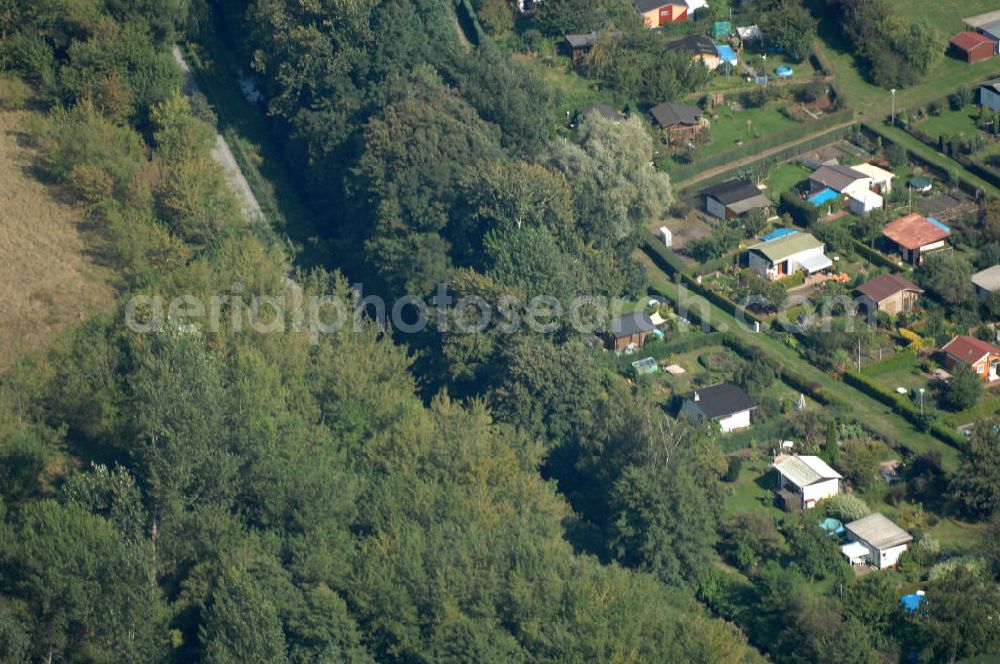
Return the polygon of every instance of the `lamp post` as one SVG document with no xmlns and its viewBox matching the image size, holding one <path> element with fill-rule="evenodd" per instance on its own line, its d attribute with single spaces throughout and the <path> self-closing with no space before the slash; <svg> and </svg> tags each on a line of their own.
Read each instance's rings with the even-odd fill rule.
<svg viewBox="0 0 1000 664">
<path fill-rule="evenodd" d="M 924 414 L 924 396 L 925 388 L 919 388 L 920 402 L 920 412 L 922 418 Z"/>
<path fill-rule="evenodd" d="M 895 114 L 895 97 L 896 89 L 894 88 L 890 90 L 891 94 L 891 126 L 895 126 L 894 118 Z"/>
</svg>

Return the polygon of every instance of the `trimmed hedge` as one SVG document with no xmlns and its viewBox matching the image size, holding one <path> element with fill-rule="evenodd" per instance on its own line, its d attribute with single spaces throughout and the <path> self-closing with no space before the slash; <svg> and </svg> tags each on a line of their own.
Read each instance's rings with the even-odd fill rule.
<svg viewBox="0 0 1000 664">
<path fill-rule="evenodd" d="M 930 172 L 947 181 L 950 179 L 949 169 L 931 161 L 919 154 L 909 147 L 881 131 L 878 126 L 862 123 L 860 128 L 871 137 L 881 137 L 884 146 L 894 144 L 903 148 L 911 160 L 922 165 Z M 963 175 L 969 171 L 963 168 L 956 171 L 958 188 L 973 197 L 978 198 L 982 189 L 979 185 Z M 925 145 L 914 137 L 907 134 L 921 145 Z M 942 159 L 950 159 L 942 154 Z M 935 150 L 935 154 L 941 154 Z"/>
<path fill-rule="evenodd" d="M 820 217 L 820 209 L 808 202 L 800 199 L 795 195 L 790 192 L 783 192 L 780 197 L 779 212 L 782 214 L 789 214 L 795 223 L 801 227 L 810 228 L 818 222 Z"/>
<path fill-rule="evenodd" d="M 658 241 L 651 233 L 647 232 L 644 243 L 644 250 L 658 267 L 671 276 L 678 278 L 683 286 L 733 315 L 739 318 L 740 307 L 737 303 L 698 282 L 686 270 L 675 253 Z M 750 311 L 743 309 L 743 315 L 746 320 L 758 322 L 764 327 L 768 324 L 767 320 Z"/>
<path fill-rule="evenodd" d="M 818 148 L 826 146 L 836 141 L 851 137 L 854 125 L 832 128 L 810 139 L 784 147 L 767 156 L 756 158 L 753 162 L 753 168 L 761 173 L 781 164 L 796 159 L 802 155 Z M 672 179 L 680 195 L 686 195 L 692 191 L 736 177 L 748 166 L 734 166 L 711 177 L 700 179 L 694 183 L 687 184 L 677 181 L 681 179 L 676 172 L 672 172 Z M 690 173 L 689 178 L 699 173 Z"/>
<path fill-rule="evenodd" d="M 478 20 L 478 17 L 472 5 L 470 0 L 458 0 L 456 4 L 456 12 L 459 20 L 462 24 L 463 31 L 469 36 L 476 46 L 482 45 L 486 40 L 486 36 Z M 471 28 L 471 35 L 469 31 L 467 28 Z"/>
<path fill-rule="evenodd" d="M 1000 395 L 984 399 L 974 406 L 959 412 L 950 414 L 944 417 L 943 421 L 952 427 L 956 427 L 988 417 L 1000 410 Z"/>
<path fill-rule="evenodd" d="M 723 309 L 738 319 L 741 318 L 741 311 L 743 319 L 760 323 L 763 329 L 767 327 L 769 323 L 766 319 L 744 308 L 741 309 L 740 305 L 717 292 L 699 283 L 692 277 L 685 273 L 680 273 L 681 283 L 694 292 L 703 297 L 710 302 Z"/>
<path fill-rule="evenodd" d="M 876 383 L 867 376 L 852 370 L 843 372 L 843 381 L 862 391 L 891 408 L 897 413 L 916 423 L 920 416 L 919 410 L 909 398 L 887 389 Z"/>
<path fill-rule="evenodd" d="M 794 389 L 808 396 L 819 403 L 829 406 L 833 401 L 820 384 L 809 380 L 797 372 L 778 363 L 779 379 Z M 763 350 L 752 344 L 732 334 L 726 334 L 722 343 L 746 359 L 765 354 Z"/>
<path fill-rule="evenodd" d="M 646 252 L 657 266 L 669 275 L 674 277 L 675 273 L 684 272 L 686 268 L 679 256 L 673 251 L 664 245 L 664 243 L 654 235 L 650 231 L 646 230 L 644 236 L 644 248 Z"/>
<path fill-rule="evenodd" d="M 929 430 L 931 434 L 948 444 L 960 450 L 966 448 L 967 442 L 962 434 L 958 433 L 955 429 L 936 421 L 931 426 Z"/>
<path fill-rule="evenodd" d="M 856 252 L 874 264 L 891 269 L 898 269 L 898 264 L 881 253 L 869 247 L 855 238 L 851 238 L 852 245 Z"/>
<path fill-rule="evenodd" d="M 875 383 L 867 377 L 854 371 L 848 371 L 843 374 L 844 381 L 893 409 L 898 414 L 904 417 L 914 425 L 920 427 L 922 423 L 919 409 L 911 400 L 896 393 L 890 391 Z M 963 449 L 966 443 L 963 436 L 953 429 L 939 421 L 934 421 L 928 428 L 929 433 L 943 442 L 959 449 Z"/>
</svg>

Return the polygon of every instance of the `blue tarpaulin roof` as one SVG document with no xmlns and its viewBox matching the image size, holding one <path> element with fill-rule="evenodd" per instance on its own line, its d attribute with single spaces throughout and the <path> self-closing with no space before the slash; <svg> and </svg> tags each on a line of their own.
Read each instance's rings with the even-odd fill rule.
<svg viewBox="0 0 1000 664">
<path fill-rule="evenodd" d="M 715 47 L 719 56 L 724 62 L 728 62 L 734 64 L 738 63 L 738 58 L 734 50 L 729 46 L 716 44 Z"/>
<path fill-rule="evenodd" d="M 795 229 L 785 228 L 778 228 L 766 234 L 760 238 L 762 242 L 767 242 L 778 239 L 797 232 Z"/>
<path fill-rule="evenodd" d="M 837 192 L 829 188 L 826 188 L 821 191 L 808 198 L 809 202 L 818 207 L 831 200 L 836 199 L 839 195 Z"/>
<path fill-rule="evenodd" d="M 936 219 L 932 217 L 927 217 L 928 222 L 929 221 L 941 229 L 945 231 L 950 233 L 950 228 L 946 225 Z"/>
<path fill-rule="evenodd" d="M 916 611 L 925 600 L 925 596 L 917 594 L 909 594 L 903 596 L 900 601 L 906 611 L 911 612 Z"/>
</svg>

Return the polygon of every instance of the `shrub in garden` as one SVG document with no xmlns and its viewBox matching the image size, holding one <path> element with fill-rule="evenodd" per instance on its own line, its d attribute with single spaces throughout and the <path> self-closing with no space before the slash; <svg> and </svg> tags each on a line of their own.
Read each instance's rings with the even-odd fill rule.
<svg viewBox="0 0 1000 664">
<path fill-rule="evenodd" d="M 843 522 L 847 523 L 864 517 L 871 513 L 871 509 L 865 501 L 858 497 L 848 494 L 839 494 L 822 501 L 821 506 L 826 514 Z"/>
</svg>

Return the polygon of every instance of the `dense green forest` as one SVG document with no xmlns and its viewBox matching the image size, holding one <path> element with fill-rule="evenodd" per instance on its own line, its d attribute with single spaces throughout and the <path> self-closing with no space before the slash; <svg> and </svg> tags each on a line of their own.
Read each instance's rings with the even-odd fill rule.
<svg viewBox="0 0 1000 664">
<path fill-rule="evenodd" d="M 459 40 L 453 5 L 445 0 L 0 0 L 0 67 L 31 86 L 36 112 L 26 130 L 37 153 L 39 177 L 66 186 L 107 240 L 104 258 L 119 274 L 120 303 L 65 333 L 48 352 L 27 357 L 0 381 L 0 662 L 765 662 L 879 662 L 920 649 L 939 662 L 1000 647 L 991 624 L 1000 601 L 990 570 L 946 576 L 933 586 L 939 597 L 922 624 L 900 620 L 896 589 L 881 575 L 855 579 L 832 542 L 804 520 L 723 514 L 724 478 L 733 471 L 715 434 L 668 417 L 641 381 L 625 381 L 614 358 L 588 348 L 586 336 L 567 327 L 546 335 L 489 330 L 474 337 L 436 328 L 404 338 L 367 324 L 316 337 L 301 329 L 262 334 L 249 326 L 189 327 L 168 319 L 156 331 L 140 334 L 125 325 L 132 296 L 224 296 L 222 319 L 239 319 L 255 295 L 321 294 L 356 299 L 353 283 L 387 298 L 432 294 L 439 283 L 494 304 L 506 298 L 645 295 L 645 272 L 634 256 L 644 226 L 673 202 L 669 178 L 652 167 L 653 142 L 637 117 L 619 124 L 588 117 L 570 139 L 552 130 L 552 93 L 531 71 L 493 43 L 472 47 Z M 209 151 L 215 140 L 214 113 L 202 97 L 185 98 L 170 46 L 207 37 L 222 39 L 260 83 L 271 130 L 299 184 L 325 252 L 324 267 L 301 268 L 283 229 L 247 223 Z M 993 428 L 976 433 L 957 494 L 986 522 L 1000 497 Z M 741 385 L 763 399 L 779 370 L 748 356 L 739 371 Z M 545 33 L 557 32 L 583 3 L 560 0 L 534 19 Z M 821 440 L 840 413 L 804 414 L 793 436 Z M 913 465 L 927 498 L 943 491 L 940 458 Z M 581 27 L 632 14 L 613 1 Z"/>
<path fill-rule="evenodd" d="M 109 238 L 106 258 L 119 272 L 123 304 L 70 330 L 45 354 L 27 358 L 3 379 L 0 412 L 3 526 L 0 530 L 0 660 L 5 662 L 682 661 L 749 661 L 757 657 L 737 628 L 712 616 L 681 587 L 699 547 L 711 547 L 712 514 L 683 516 L 695 530 L 678 538 L 676 554 L 650 546 L 649 524 L 615 522 L 637 497 L 631 481 L 669 472 L 700 511 L 719 480 L 720 455 L 709 443 L 691 445 L 691 434 L 643 416 L 639 429 L 629 423 L 646 410 L 625 384 L 589 362 L 555 376 L 539 370 L 534 340 L 495 346 L 486 359 L 511 367 L 506 377 L 494 375 L 495 413 L 481 399 L 421 398 L 407 350 L 374 329 L 345 330 L 313 342 L 306 333 L 259 334 L 247 329 L 194 330 L 167 323 L 156 333 L 136 334 L 123 325 L 128 294 L 230 294 L 225 315 L 243 298 L 290 289 L 351 296 L 338 271 L 296 272 L 296 287 L 283 278 L 295 262 L 271 231 L 247 226 L 208 151 L 214 138 L 208 107 L 185 100 L 168 47 L 184 33 L 215 29 L 212 10 L 195 2 L 13 1 L 0 8 L 3 67 L 30 84 L 43 111 L 29 127 L 43 177 L 66 184 Z M 316 206 L 345 211 L 324 221 L 362 263 L 345 267 L 388 288 L 422 288 L 442 278 L 482 290 L 549 288 L 549 284 L 508 279 L 533 272 L 573 288 L 640 289 L 640 272 L 631 262 L 635 226 L 652 204 L 640 190 L 657 180 L 651 171 L 635 182 L 632 171 L 649 148 L 634 128 L 618 133 L 599 125 L 574 144 L 544 141 L 545 92 L 495 52 L 474 59 L 458 53 L 448 4 L 391 2 L 343 5 L 262 2 L 226 9 L 248 18 L 247 42 L 264 70 L 276 120 L 289 133 L 290 163 L 300 156 Z M 586 493 L 602 558 L 573 549 L 565 530 L 579 520 L 540 468 L 582 417 L 590 422 L 587 440 L 562 449 Z M 588 381 L 579 403 L 527 407 L 551 382 Z M 548 254 L 538 255 L 509 229 L 524 224 Z M 616 199 L 604 194 L 617 181 L 633 187 Z M 550 203 L 518 208 L 524 191 Z M 658 451 L 667 440 L 678 448 L 668 464 Z M 558 368 L 561 349 L 552 347 L 546 360 Z M 592 213 L 612 223 L 581 225 Z M 586 285 L 568 278 L 596 274 Z M 401 257 L 416 245 L 418 260 Z"/>
</svg>

